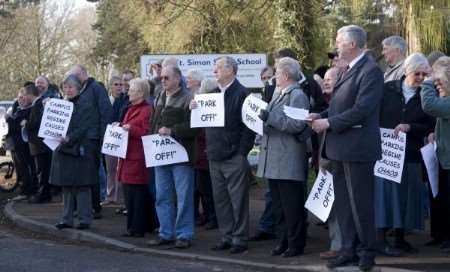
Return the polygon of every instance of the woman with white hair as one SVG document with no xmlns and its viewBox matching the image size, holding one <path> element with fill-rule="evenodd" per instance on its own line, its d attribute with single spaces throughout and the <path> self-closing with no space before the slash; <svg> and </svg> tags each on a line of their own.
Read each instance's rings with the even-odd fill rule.
<svg viewBox="0 0 450 272">
<path fill-rule="evenodd" d="M 378 250 L 383 254 L 389 256 L 398 256 L 404 253 L 413 253 L 417 251 L 404 239 L 405 230 L 423 230 L 425 218 L 423 192 L 424 188 L 421 164 L 422 160 L 420 149 L 424 144 L 424 138 L 432 131 L 434 124 L 434 119 L 422 111 L 420 96 L 421 84 L 429 74 L 430 68 L 426 57 L 420 53 L 413 53 L 404 62 L 406 74 L 399 80 L 387 82 L 384 87 L 384 93 L 380 111 L 380 127 L 394 129 L 394 133 L 406 132 L 406 143 L 404 167 L 400 184 L 392 181 L 376 177 L 375 188 L 375 220 L 378 231 Z M 392 247 L 385 239 L 385 231 L 393 228 L 395 232 L 395 240 Z"/>
<path fill-rule="evenodd" d="M 430 80 L 425 81 L 422 85 L 421 95 L 423 111 L 437 118 L 434 136 L 437 146 L 436 150 L 439 163 L 439 192 L 434 200 L 437 205 L 436 209 L 433 209 L 433 201 L 431 212 L 431 234 L 437 243 L 443 242 L 441 248 L 445 253 L 450 253 L 450 232 L 449 234 L 450 224 L 449 216 L 450 210 L 450 203 L 449 199 L 450 191 L 450 107 L 450 57 L 445 56 L 438 59 L 433 65 L 433 75 Z"/>
<path fill-rule="evenodd" d="M 193 69 L 192 69 L 188 71 L 186 75 L 186 85 L 189 90 L 194 94 L 198 93 L 199 89 L 200 89 L 201 83 L 204 77 L 201 71 Z"/>
</svg>

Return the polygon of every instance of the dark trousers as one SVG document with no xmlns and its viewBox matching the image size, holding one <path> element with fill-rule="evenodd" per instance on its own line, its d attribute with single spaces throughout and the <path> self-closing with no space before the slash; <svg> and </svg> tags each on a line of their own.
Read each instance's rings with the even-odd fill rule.
<svg viewBox="0 0 450 272">
<path fill-rule="evenodd" d="M 306 244 L 306 221 L 304 209 L 305 197 L 305 189 L 304 182 L 287 180 L 269 179 L 269 185 L 272 196 L 272 208 L 275 225 L 278 231 L 279 245 L 286 246 L 292 249 L 303 249 Z"/>
<path fill-rule="evenodd" d="M 34 160 L 39 189 L 38 190 L 38 194 L 40 198 L 51 198 L 49 179 L 51 164 L 52 154 L 53 153 L 49 152 L 48 153 L 44 153 L 40 154 L 34 156 Z"/>
<path fill-rule="evenodd" d="M 196 187 L 197 187 L 199 195 L 203 210 L 203 214 L 206 222 L 214 222 L 217 220 L 215 211 L 213 194 L 210 174 L 208 170 L 196 169 L 195 174 Z"/>
<path fill-rule="evenodd" d="M 449 195 L 450 185 L 450 170 L 444 170 L 439 165 L 439 191 L 436 197 L 437 198 L 433 198 L 430 187 L 430 211 L 431 215 L 430 217 L 431 237 L 436 240 L 443 241 L 450 240 L 450 232 L 449 234 L 450 226 L 450 199 Z"/>
<path fill-rule="evenodd" d="M 373 172 L 374 162 L 349 162 L 333 161 L 333 178 L 335 194 L 335 199 L 334 206 L 342 237 L 342 254 L 352 256 L 356 253 L 362 258 L 372 260 L 375 256 L 374 251 L 375 247 L 376 235 L 374 212 L 374 176 Z"/>
<path fill-rule="evenodd" d="M 93 211 L 97 213 L 101 212 L 101 204 L 100 183 L 99 178 L 98 178 L 95 183 L 95 184 L 91 186 L 91 191 L 92 205 Z M 101 161 L 101 157 L 100 152 L 98 156 L 96 159 L 96 165 L 97 169 L 99 169 Z"/>
<path fill-rule="evenodd" d="M 142 234 L 153 231 L 157 226 L 155 208 L 154 203 L 148 190 L 148 184 L 123 184 L 123 191 L 126 196 L 125 201 L 125 205 L 128 211 L 127 218 L 127 231 L 132 234 Z"/>
<path fill-rule="evenodd" d="M 16 175 L 21 187 L 20 190 L 22 191 L 20 193 L 27 196 L 30 196 L 36 193 L 37 187 L 36 175 L 35 166 L 33 162 L 33 159 L 28 151 L 17 150 L 12 152 L 12 156 L 14 164 L 16 171 Z"/>
</svg>

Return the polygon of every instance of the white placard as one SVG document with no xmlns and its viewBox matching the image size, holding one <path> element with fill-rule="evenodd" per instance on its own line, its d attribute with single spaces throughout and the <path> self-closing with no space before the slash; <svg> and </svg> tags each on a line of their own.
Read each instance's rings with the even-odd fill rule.
<svg viewBox="0 0 450 272">
<path fill-rule="evenodd" d="M 264 85 L 260 78 L 260 72 L 267 64 L 267 58 L 266 54 L 193 54 L 189 55 L 144 55 L 140 57 L 141 74 L 141 78 L 152 78 L 151 64 L 155 63 L 167 57 L 174 57 L 179 60 L 178 65 L 183 75 L 186 75 L 187 71 L 193 69 L 201 71 L 206 78 L 209 79 L 216 78 L 213 72 L 215 61 L 219 58 L 225 56 L 229 56 L 233 58 L 237 61 L 238 65 L 237 77 L 241 84 L 248 88 L 262 88 Z"/>
<path fill-rule="evenodd" d="M 48 138 L 44 138 L 43 141 L 44 145 L 45 144 L 53 151 L 60 145 L 61 141 L 59 140 L 52 139 Z"/>
<path fill-rule="evenodd" d="M 258 116 L 260 113 L 261 109 L 266 109 L 268 104 L 264 101 L 252 95 L 248 95 L 244 102 L 242 106 L 241 115 L 243 123 L 250 129 L 260 135 L 263 135 L 263 122 Z"/>
<path fill-rule="evenodd" d="M 420 149 L 426 169 L 427 170 L 428 178 L 430 185 L 433 197 L 435 198 L 437 195 L 439 191 L 439 162 L 436 153 L 435 143 L 433 144 L 429 143 Z"/>
<path fill-rule="evenodd" d="M 157 134 L 152 134 L 154 135 L 143 136 L 142 139 L 144 150 L 146 165 L 146 167 L 152 167 L 157 166 L 168 165 L 177 163 L 188 162 L 189 160 L 187 152 L 184 147 L 171 137 L 169 136 L 161 136 Z"/>
<path fill-rule="evenodd" d="M 283 111 L 286 115 L 287 116 L 293 119 L 300 120 L 311 120 L 307 118 L 309 114 L 309 111 L 305 109 L 297 108 L 284 105 L 284 107 Z"/>
<path fill-rule="evenodd" d="M 194 99 L 197 103 L 197 108 L 191 110 L 191 128 L 204 127 L 224 127 L 225 122 L 224 93 L 212 93 L 210 94 L 196 94 Z"/>
<path fill-rule="evenodd" d="M 118 126 L 107 125 L 103 141 L 102 150 L 101 152 L 108 155 L 125 159 L 127 151 L 128 141 L 129 132 L 123 129 L 122 127 Z"/>
<path fill-rule="evenodd" d="M 44 110 L 38 134 L 39 137 L 44 138 L 48 138 L 58 140 L 65 138 L 73 111 L 73 103 L 69 101 L 58 99 L 51 98 L 45 103 Z"/>
<path fill-rule="evenodd" d="M 402 174 L 404 166 L 405 151 L 406 141 L 406 134 L 400 131 L 396 137 L 393 129 L 380 128 L 381 136 L 382 159 L 377 161 L 374 168 L 374 174 L 379 177 L 399 183 L 401 182 Z"/>
<path fill-rule="evenodd" d="M 307 209 L 325 223 L 328 218 L 335 199 L 334 192 L 333 181 L 333 177 L 327 170 L 325 174 L 321 171 L 319 171 L 316 180 L 305 204 L 305 208 Z"/>
</svg>

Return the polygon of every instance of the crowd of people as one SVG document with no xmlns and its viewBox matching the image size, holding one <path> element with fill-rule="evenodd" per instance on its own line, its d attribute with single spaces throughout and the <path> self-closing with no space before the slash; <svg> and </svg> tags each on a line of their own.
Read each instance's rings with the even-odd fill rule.
<svg viewBox="0 0 450 272">
<path fill-rule="evenodd" d="M 263 123 L 263 136 L 257 136 L 240 120 L 244 99 L 251 93 L 237 80 L 238 64 L 233 58 L 225 56 L 216 60 L 214 67 L 215 80 L 206 79 L 199 70 L 191 70 L 183 77 L 176 58 L 169 57 L 152 65 L 153 78 L 149 79 L 136 78 L 131 70 L 124 71 L 121 77 L 113 76 L 107 87 L 90 77 L 85 67 L 76 64 L 72 67 L 61 84 L 62 93 L 42 75 L 19 90 L 16 102 L 6 116 L 9 128 L 6 140 L 11 151 L 21 186 L 17 200 L 27 199 L 31 203 L 50 202 L 53 194 L 62 193 L 64 209 L 61 219 L 55 226 L 59 229 L 74 227 L 74 211 L 78 214 L 78 229 L 89 229 L 93 218 L 101 218 L 102 205 L 119 204 L 124 206 L 115 212 L 127 215 L 124 236 L 141 237 L 150 232 L 157 232 L 157 238 L 147 242 L 150 247 L 172 244 L 179 249 L 190 248 L 197 227 L 220 230 L 221 238 L 212 250 L 238 254 L 247 251 L 249 241 L 278 239 L 271 252 L 272 256 L 292 257 L 302 255 L 307 244 L 307 212 L 304 208 L 309 171 L 329 171 L 333 176 L 335 201 L 327 222 L 330 236 L 330 250 L 320 254 L 331 268 L 357 263 L 361 271 L 368 271 L 374 266 L 376 253 L 394 257 L 417 252 L 416 248 L 405 239 L 405 234 L 412 230 L 424 230 L 426 216 L 430 215 L 431 237 L 430 246 L 440 245 L 444 252 L 450 252 L 450 197 L 450 57 L 436 51 L 426 57 L 421 53 L 406 54 L 408 45 L 402 37 L 392 36 L 382 40 L 382 53 L 387 66 L 385 74 L 366 47 L 367 34 L 360 26 L 350 25 L 339 29 L 336 38 L 336 51 L 329 54 L 330 66 L 320 67 L 313 76 L 305 75 L 293 50 L 285 48 L 274 51 L 274 67 L 268 66 L 261 71 L 261 79 L 265 84 L 261 98 L 269 104 L 259 115 Z M 395 134 L 402 132 L 407 134 L 404 166 L 400 184 L 374 176 L 374 163 L 381 158 L 380 128 L 394 129 Z M 74 103 L 74 110 L 66 136 L 53 152 L 38 135 L 45 104 L 49 98 L 64 99 Z M 146 168 L 142 136 L 151 134 L 171 136 L 186 149 L 189 162 Z M 224 93 L 225 125 L 221 127 L 190 128 L 190 114 L 197 106 L 193 96 L 200 93 Z M 246 156 L 256 143 L 260 151 L 256 175 L 268 181 L 264 210 L 255 233 L 250 237 L 249 222 L 249 194 L 251 170 Z M 129 133 L 127 153 L 124 159 L 100 154 L 102 139 L 108 124 L 121 127 Z M 435 198 L 427 187 L 428 181 L 420 150 L 428 142 L 435 143 L 439 166 L 439 192 Z M 284 106 L 310 110 L 307 120 L 292 119 L 283 112 Z M 389 231 L 394 235 L 393 243 L 386 238 Z"/>
</svg>

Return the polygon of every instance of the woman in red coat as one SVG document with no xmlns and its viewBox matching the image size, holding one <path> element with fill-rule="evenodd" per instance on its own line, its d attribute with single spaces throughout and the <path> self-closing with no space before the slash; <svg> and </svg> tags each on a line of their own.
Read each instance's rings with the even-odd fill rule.
<svg viewBox="0 0 450 272">
<path fill-rule="evenodd" d="M 125 197 L 125 204 L 128 211 L 127 220 L 127 231 L 123 236 L 139 237 L 143 237 L 146 231 L 151 231 L 156 224 L 152 222 L 155 217 L 152 213 L 154 210 L 150 195 L 148 189 L 149 172 L 146 167 L 143 146 L 141 137 L 148 134 L 150 129 L 149 119 L 151 121 L 152 108 L 145 100 L 149 93 L 149 85 L 147 81 L 143 79 L 135 78 L 130 81 L 130 88 L 128 92 L 130 105 L 129 105 L 121 125 L 123 129 L 129 131 L 128 144 L 126 158 L 119 160 L 117 176 L 119 181 L 123 184 L 123 188 Z"/>
</svg>

